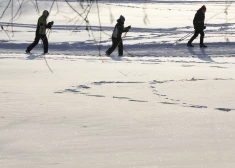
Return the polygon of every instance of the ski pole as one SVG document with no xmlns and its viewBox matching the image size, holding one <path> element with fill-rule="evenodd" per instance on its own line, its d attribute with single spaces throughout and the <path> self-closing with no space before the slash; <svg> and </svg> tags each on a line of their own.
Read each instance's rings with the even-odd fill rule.
<svg viewBox="0 0 235 168">
<path fill-rule="evenodd" d="M 168 48 L 184 40 L 193 34 L 193 32 L 191 32 L 189 33 L 177 40 L 173 43 L 167 46 L 167 48 Z"/>
<path fill-rule="evenodd" d="M 45 37 L 42 39 L 43 42 L 47 35 L 48 34 L 48 40 L 49 38 L 52 27 L 54 23 L 53 21 L 51 22 L 50 22 L 47 24 L 52 23 L 50 25 L 52 26 L 48 29 L 50 30 L 47 30 Z M 49 35 L 48 33 L 49 32 Z"/>
<path fill-rule="evenodd" d="M 122 38 L 125 38 L 127 33 L 126 31 Z M 118 44 L 117 47 L 119 45 L 122 40 L 123 39 L 121 39 Z"/>
<path fill-rule="evenodd" d="M 134 55 L 130 54 L 123 46 L 123 50 L 129 55 L 132 56 Z M 126 31 L 122 38 L 125 38 L 127 34 L 127 33 Z M 122 40 L 123 39 L 121 39 L 118 44 L 117 47 L 119 45 Z"/>
<path fill-rule="evenodd" d="M 49 40 L 50 32 L 51 29 L 49 29 L 46 33 L 45 37 L 42 39 L 41 38 L 42 42 L 46 37 L 48 33 L 48 38 Z"/>
<path fill-rule="evenodd" d="M 123 50 L 129 55 L 133 57 L 134 57 L 134 55 L 130 53 L 123 47 Z M 127 34 L 127 32 L 126 32 L 122 38 L 125 38 Z M 121 42 L 120 40 L 119 44 Z"/>
<path fill-rule="evenodd" d="M 127 32 L 125 32 L 124 36 L 121 38 L 125 38 L 127 34 Z"/>
</svg>

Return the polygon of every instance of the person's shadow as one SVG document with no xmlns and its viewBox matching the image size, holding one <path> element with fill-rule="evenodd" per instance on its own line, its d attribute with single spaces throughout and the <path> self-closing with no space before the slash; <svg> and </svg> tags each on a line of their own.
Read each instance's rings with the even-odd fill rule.
<svg viewBox="0 0 235 168">
<path fill-rule="evenodd" d="M 207 51 L 206 53 L 207 48 L 200 48 L 200 51 L 196 52 L 194 47 L 188 47 L 189 54 L 190 52 L 191 54 L 191 55 L 196 57 L 201 60 L 208 62 L 215 62 L 207 53 Z"/>
</svg>

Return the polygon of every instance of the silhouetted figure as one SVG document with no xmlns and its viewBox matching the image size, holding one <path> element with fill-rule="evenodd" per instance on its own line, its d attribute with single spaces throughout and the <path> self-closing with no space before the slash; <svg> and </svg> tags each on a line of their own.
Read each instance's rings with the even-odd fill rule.
<svg viewBox="0 0 235 168">
<path fill-rule="evenodd" d="M 123 56 L 123 50 L 122 33 L 124 32 L 128 32 L 130 30 L 131 26 L 129 26 L 125 28 L 124 27 L 125 18 L 121 15 L 117 21 L 117 25 L 116 23 L 112 36 L 112 45 L 106 52 L 106 56 L 109 56 L 116 48 L 118 45 L 118 50 L 119 56 Z"/>
<path fill-rule="evenodd" d="M 47 17 L 49 16 L 49 12 L 46 10 L 44 10 L 42 16 L 39 17 L 37 24 L 36 35 L 35 39 L 33 43 L 27 47 L 26 52 L 26 53 L 30 53 L 31 50 L 38 44 L 40 39 L 42 40 L 44 47 L 44 54 L 48 53 L 48 40 L 46 34 L 46 30 L 47 28 L 51 29 L 51 26 L 52 28 L 54 22 L 53 21 L 48 23 L 47 25 Z"/>
<path fill-rule="evenodd" d="M 204 45 L 204 29 L 206 29 L 206 26 L 204 24 L 205 16 L 206 8 L 204 4 L 197 12 L 195 15 L 193 22 L 195 31 L 194 34 L 190 40 L 188 41 L 187 46 L 190 47 L 195 47 L 192 44 L 193 40 L 200 34 L 200 47 L 206 47 L 208 46 Z"/>
</svg>

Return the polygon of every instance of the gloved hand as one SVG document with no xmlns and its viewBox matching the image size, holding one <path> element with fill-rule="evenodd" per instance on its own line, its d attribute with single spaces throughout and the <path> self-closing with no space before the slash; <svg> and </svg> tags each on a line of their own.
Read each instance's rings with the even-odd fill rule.
<svg viewBox="0 0 235 168">
<path fill-rule="evenodd" d="M 204 29 L 206 29 L 206 26 L 204 26 Z"/>
<path fill-rule="evenodd" d="M 131 26 L 129 26 L 124 29 L 128 32 L 131 28 Z"/>
<path fill-rule="evenodd" d="M 52 21 L 48 23 L 47 27 L 48 27 L 50 30 L 53 25 L 55 23 Z"/>
</svg>

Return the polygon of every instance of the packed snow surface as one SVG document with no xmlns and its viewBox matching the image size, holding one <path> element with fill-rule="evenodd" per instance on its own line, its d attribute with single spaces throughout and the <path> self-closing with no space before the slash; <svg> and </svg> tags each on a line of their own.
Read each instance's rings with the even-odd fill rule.
<svg viewBox="0 0 235 168">
<path fill-rule="evenodd" d="M 139 0 L 131 1 L 125 0 L 101 1 L 92 5 L 88 16 L 89 22 L 88 26 L 64 0 L 56 1 L 51 11 L 50 10 L 53 1 L 38 0 L 38 10 L 35 10 L 35 1 L 25 0 L 18 16 L 11 21 L 11 14 L 12 5 L 4 12 L 4 16 L 0 18 L 0 24 L 3 28 L 0 33 L 0 168 L 158 168 L 231 168 L 235 166 L 235 97 L 235 67 L 234 4 L 227 1 L 192 1 L 172 0 L 150 1 Z M 45 8 L 50 11 L 49 21 L 55 22 L 51 31 L 47 33 L 49 40 L 49 54 L 43 55 L 43 49 L 41 43 L 29 54 L 25 54 L 26 47 L 34 40 L 37 19 Z M 110 47 L 111 41 L 110 37 L 117 19 L 122 14 L 126 19 L 125 26 L 132 25 L 132 29 L 123 40 L 125 49 L 123 57 L 118 57 L 117 49 L 109 58 L 104 56 L 105 51 Z M 205 4 L 207 8 L 206 17 L 205 43 L 209 48 L 199 48 L 199 36 L 194 42 L 195 48 L 187 48 L 186 44 L 193 31 L 192 20 L 197 10 Z M 81 13 L 82 7 L 75 0 L 68 3 Z M 1 15 L 9 1 L 1 0 L 0 9 Z M 18 9 L 19 1 L 13 4 L 13 9 Z M 174 44 L 179 39 L 189 34 L 189 37 Z"/>
</svg>

